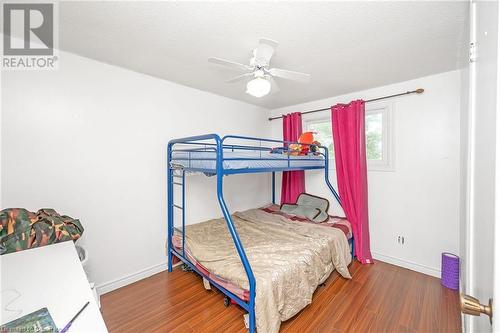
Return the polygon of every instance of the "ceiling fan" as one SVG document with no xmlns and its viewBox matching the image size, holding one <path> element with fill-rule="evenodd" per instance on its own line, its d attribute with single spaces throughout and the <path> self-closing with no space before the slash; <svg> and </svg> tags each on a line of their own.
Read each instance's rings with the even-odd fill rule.
<svg viewBox="0 0 500 333">
<path fill-rule="evenodd" d="M 271 93 L 275 93 L 279 91 L 278 86 L 274 78 L 279 78 L 306 83 L 310 81 L 310 75 L 304 73 L 276 68 L 269 68 L 271 59 L 278 44 L 277 42 L 269 39 L 261 38 L 258 47 L 253 50 L 253 56 L 250 58 L 249 65 L 239 63 L 219 58 L 212 57 L 207 60 L 212 63 L 236 70 L 245 72 L 229 80 L 226 82 L 231 83 L 247 79 L 251 79 L 247 84 L 247 93 L 255 97 L 261 97 Z"/>
</svg>

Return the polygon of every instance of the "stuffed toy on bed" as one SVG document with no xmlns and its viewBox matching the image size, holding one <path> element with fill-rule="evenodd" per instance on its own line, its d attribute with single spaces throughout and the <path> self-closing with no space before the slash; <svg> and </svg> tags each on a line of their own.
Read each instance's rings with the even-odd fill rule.
<svg viewBox="0 0 500 333">
<path fill-rule="evenodd" d="M 288 147 L 277 147 L 271 149 L 270 153 L 286 153 L 292 156 L 304 156 L 310 153 L 318 154 L 318 146 L 320 146 L 320 143 L 314 139 L 315 132 L 309 132 L 305 132 L 301 134 L 298 140 L 298 143 L 293 143 L 288 145 Z"/>
<path fill-rule="evenodd" d="M 280 210 L 285 213 L 298 216 L 304 217 L 314 222 L 318 223 L 327 221 L 329 218 L 328 210 L 329 208 L 329 202 L 327 199 L 305 193 L 299 195 L 295 204 L 285 204 L 281 205 Z"/>
<path fill-rule="evenodd" d="M 306 155 L 308 154 L 310 150 L 310 146 L 314 141 L 314 132 L 304 132 L 299 136 L 298 143 L 296 144 L 291 144 L 289 145 L 290 155 L 295 155 L 297 156 L 302 155 Z"/>
</svg>

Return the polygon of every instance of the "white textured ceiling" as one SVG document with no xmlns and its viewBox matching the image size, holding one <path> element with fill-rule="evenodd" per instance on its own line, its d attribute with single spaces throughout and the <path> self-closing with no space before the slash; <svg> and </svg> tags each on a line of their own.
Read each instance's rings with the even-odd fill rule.
<svg viewBox="0 0 500 333">
<path fill-rule="evenodd" d="M 67 51 L 195 88 L 270 108 L 281 107 L 401 81 L 459 68 L 463 63 L 466 39 L 467 2 L 452 1 L 444 2 L 138 2 L 60 2 L 60 48 Z M 277 79 L 281 90 L 277 94 L 258 99 L 245 94 L 244 82 L 229 84 L 224 82 L 238 73 L 209 63 L 206 59 L 213 56 L 247 63 L 260 37 L 274 39 L 280 43 L 270 66 L 310 73 L 312 78 L 308 85 Z"/>
</svg>

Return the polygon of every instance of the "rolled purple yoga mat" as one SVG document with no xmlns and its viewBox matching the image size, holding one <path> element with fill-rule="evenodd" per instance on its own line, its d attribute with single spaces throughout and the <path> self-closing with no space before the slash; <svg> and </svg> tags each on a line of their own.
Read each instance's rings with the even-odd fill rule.
<svg viewBox="0 0 500 333">
<path fill-rule="evenodd" d="M 459 288 L 460 265 L 458 256 L 450 253 L 442 253 L 441 281 L 441 284 L 449 289 L 458 290 Z"/>
</svg>

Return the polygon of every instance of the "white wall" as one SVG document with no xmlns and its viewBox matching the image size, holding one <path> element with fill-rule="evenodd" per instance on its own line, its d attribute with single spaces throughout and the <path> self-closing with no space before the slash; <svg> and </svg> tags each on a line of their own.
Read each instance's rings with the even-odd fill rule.
<svg viewBox="0 0 500 333">
<path fill-rule="evenodd" d="M 23 207 L 33 210 L 43 207 L 52 207 L 65 214 L 81 219 L 86 231 L 81 241 L 89 250 L 91 276 L 104 292 L 137 279 L 166 268 L 166 194 L 165 190 L 166 144 L 172 138 L 209 133 L 269 136 L 268 110 L 147 76 L 61 51 L 58 71 L 3 72 L 1 140 L 2 157 L 1 174 L 2 207 Z M 270 201 L 269 176 L 262 175 L 231 176 L 225 181 L 227 202 L 231 210 L 250 208 Z M 198 221 L 222 215 L 215 196 L 215 181 L 199 175 L 188 178 L 188 222 Z"/>
<path fill-rule="evenodd" d="M 274 110 L 274 116 L 290 112 L 317 109 L 359 98 L 368 99 L 421 88 L 426 89 L 422 95 L 410 95 L 388 100 L 393 109 L 395 149 L 395 170 L 391 172 L 369 171 L 368 175 L 369 187 L 369 208 L 371 243 L 372 252 L 375 258 L 436 276 L 440 275 L 441 252 L 447 251 L 459 254 L 460 131 L 460 102 L 461 76 L 458 70 L 386 86 Z M 328 197 L 334 201 L 325 186 L 320 172 L 310 173 L 306 178 L 307 191 Z M 272 123 L 273 137 L 281 138 L 281 123 L 278 119 Z M 405 236 L 405 245 L 400 245 L 397 241 L 398 234 Z M 318 117 L 317 114 L 303 116 L 305 122 L 310 116 Z M 323 112 L 324 117 L 329 117 L 329 112 Z M 336 179 L 333 170 L 330 177 Z"/>
<path fill-rule="evenodd" d="M 469 68 L 466 68 L 461 71 L 461 95 L 460 118 L 460 190 L 459 213 L 459 232 L 460 242 L 459 244 L 461 263 L 460 267 L 461 271 L 461 278 L 460 285 L 461 291 L 466 291 L 466 275 L 469 264 L 468 259 L 469 219 L 470 210 L 469 207 L 469 195 L 470 185 L 468 181 L 470 174 L 469 157 L 470 151 L 469 147 L 470 141 L 470 110 L 469 106 L 470 100 L 469 84 L 470 74 Z"/>
</svg>

